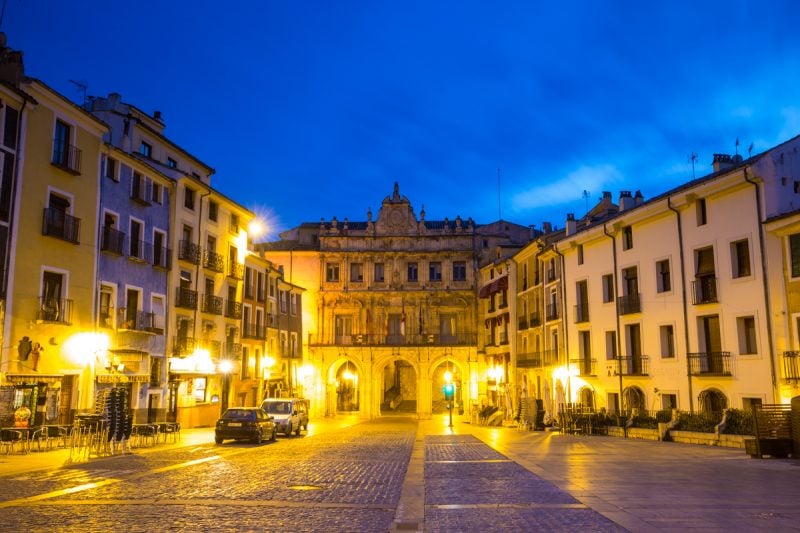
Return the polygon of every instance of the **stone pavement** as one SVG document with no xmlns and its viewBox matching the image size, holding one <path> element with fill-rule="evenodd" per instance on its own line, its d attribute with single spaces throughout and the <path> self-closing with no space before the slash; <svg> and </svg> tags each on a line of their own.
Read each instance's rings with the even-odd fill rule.
<svg viewBox="0 0 800 533">
<path fill-rule="evenodd" d="M 449 429 L 443 416 L 424 421 L 389 417 L 362 423 L 353 418 L 321 419 L 311 426 L 308 437 L 279 439 L 277 443 L 213 446 L 212 429 L 184 430 L 180 444 L 163 444 L 106 460 L 90 460 L 84 468 L 61 468 L 69 455 L 63 450 L 0 457 L 0 507 L 5 525 L 23 524 L 30 531 L 45 531 L 57 523 L 64 531 L 123 529 L 142 531 L 165 529 L 193 531 L 216 529 L 318 531 L 686 531 L 800 531 L 800 460 L 752 459 L 741 450 L 607 437 L 521 431 L 515 428 L 474 426 L 457 419 Z"/>
</svg>

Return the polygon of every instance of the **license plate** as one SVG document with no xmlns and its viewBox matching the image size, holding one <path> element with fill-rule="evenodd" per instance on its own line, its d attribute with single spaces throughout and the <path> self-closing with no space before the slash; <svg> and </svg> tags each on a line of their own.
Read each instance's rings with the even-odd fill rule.
<svg viewBox="0 0 800 533">
<path fill-rule="evenodd" d="M 242 425 L 242 423 L 240 422 L 232 422 L 227 425 L 230 427 L 241 427 Z"/>
</svg>

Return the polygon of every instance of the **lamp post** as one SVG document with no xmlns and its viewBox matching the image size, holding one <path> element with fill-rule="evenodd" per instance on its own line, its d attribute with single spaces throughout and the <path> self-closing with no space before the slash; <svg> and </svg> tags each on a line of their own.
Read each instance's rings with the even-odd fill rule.
<svg viewBox="0 0 800 533">
<path fill-rule="evenodd" d="M 222 385 L 222 391 L 220 404 L 221 406 L 221 413 L 224 413 L 228 407 L 230 388 L 230 375 L 233 368 L 233 364 L 230 360 L 224 359 L 219 364 L 219 369 L 222 373 L 223 378 Z"/>
</svg>

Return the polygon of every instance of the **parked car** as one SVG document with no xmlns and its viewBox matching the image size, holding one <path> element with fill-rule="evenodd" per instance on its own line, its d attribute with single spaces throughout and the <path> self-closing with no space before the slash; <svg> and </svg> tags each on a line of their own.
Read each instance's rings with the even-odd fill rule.
<svg viewBox="0 0 800 533">
<path fill-rule="evenodd" d="M 293 398 L 267 398 L 262 403 L 262 409 L 268 414 L 273 417 L 278 428 L 278 432 L 288 436 L 293 432 L 299 436 L 302 429 L 308 430 L 309 414 L 309 403 L 307 399 Z"/>
<path fill-rule="evenodd" d="M 216 423 L 215 432 L 215 442 L 220 445 L 225 439 L 250 440 L 256 443 L 261 443 L 264 438 L 274 441 L 277 435 L 277 427 L 272 417 L 258 407 L 233 407 L 227 409 Z"/>
</svg>

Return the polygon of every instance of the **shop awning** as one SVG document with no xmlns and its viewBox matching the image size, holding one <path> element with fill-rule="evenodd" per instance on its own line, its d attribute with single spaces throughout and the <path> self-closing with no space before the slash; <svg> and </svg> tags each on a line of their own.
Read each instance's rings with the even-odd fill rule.
<svg viewBox="0 0 800 533">
<path fill-rule="evenodd" d="M 485 285 L 480 289 L 479 294 L 479 298 L 486 298 L 492 295 L 508 288 L 508 275 L 503 275 L 505 276 L 500 277 Z"/>
<path fill-rule="evenodd" d="M 55 383 L 60 382 L 64 378 L 64 374 L 50 374 L 28 373 L 5 373 L 5 380 L 11 383 L 19 384 L 28 383 Z"/>
</svg>

